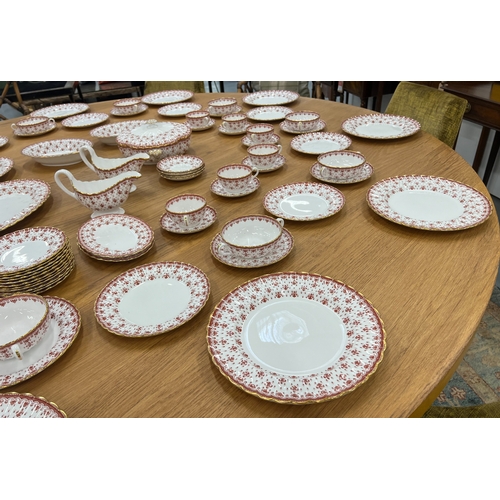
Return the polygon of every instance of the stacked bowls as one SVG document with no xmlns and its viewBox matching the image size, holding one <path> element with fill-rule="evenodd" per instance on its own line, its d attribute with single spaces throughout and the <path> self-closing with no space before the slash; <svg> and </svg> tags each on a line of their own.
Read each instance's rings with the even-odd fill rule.
<svg viewBox="0 0 500 500">
<path fill-rule="evenodd" d="M 170 180 L 177 181 L 188 180 L 201 175 L 205 167 L 204 161 L 200 157 L 189 155 L 178 155 L 165 158 L 159 161 L 156 167 L 161 177 Z"/>
</svg>

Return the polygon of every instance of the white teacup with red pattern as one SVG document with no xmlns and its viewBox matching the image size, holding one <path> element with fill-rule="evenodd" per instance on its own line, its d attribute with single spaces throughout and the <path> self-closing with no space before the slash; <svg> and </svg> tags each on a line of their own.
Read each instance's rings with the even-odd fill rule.
<svg viewBox="0 0 500 500">
<path fill-rule="evenodd" d="M 279 159 L 281 153 L 282 147 L 281 145 L 269 144 L 259 144 L 248 147 L 247 151 L 250 161 L 252 165 L 260 170 L 264 170 L 272 168 L 276 163 Z"/>
<path fill-rule="evenodd" d="M 23 354 L 36 345 L 45 335 L 48 330 L 50 324 L 49 307 L 45 299 L 41 296 L 29 293 L 14 295 L 0 299 L 0 361 L 5 360 L 14 359 L 23 360 Z"/>
<path fill-rule="evenodd" d="M 290 113 L 285 117 L 285 121 L 288 129 L 294 132 L 305 132 L 315 130 L 319 123 L 320 117 L 318 113 L 310 111 L 299 111 Z"/>
<path fill-rule="evenodd" d="M 15 123 L 11 124 L 11 128 L 16 132 L 22 135 L 28 135 L 41 133 L 47 131 L 52 127 L 55 122 L 53 118 L 42 116 L 30 116 L 20 120 Z"/>
<path fill-rule="evenodd" d="M 208 111 L 200 110 L 196 110 L 198 111 L 193 111 L 186 114 L 186 121 L 187 125 L 194 129 L 198 129 L 207 127 L 210 123 L 210 115 Z"/>
<path fill-rule="evenodd" d="M 204 197 L 196 194 L 181 194 L 170 199 L 166 202 L 165 209 L 171 219 L 182 227 L 190 227 L 195 226 L 203 220 L 205 213 L 206 201 Z"/>
<path fill-rule="evenodd" d="M 222 117 L 221 131 L 229 133 L 241 133 L 245 132 L 250 124 L 247 120 L 247 115 L 240 113 L 230 113 Z"/>
<path fill-rule="evenodd" d="M 317 160 L 321 168 L 321 176 L 327 180 L 339 178 L 338 177 L 339 172 L 349 172 L 349 174 L 356 175 L 364 168 L 366 161 L 365 156 L 356 151 L 345 150 L 324 153 L 318 156 Z"/>
<path fill-rule="evenodd" d="M 266 144 L 271 143 L 274 135 L 274 127 L 272 124 L 264 123 L 250 125 L 246 130 L 247 136 L 252 143 L 253 144 Z"/>
<path fill-rule="evenodd" d="M 231 192 L 245 192 L 251 185 L 253 179 L 258 175 L 259 171 L 257 168 L 248 166 L 243 164 L 228 164 L 218 169 L 217 174 L 218 180 L 225 189 Z"/>
<path fill-rule="evenodd" d="M 208 110 L 210 115 L 217 116 L 223 116 L 227 114 L 233 113 L 237 113 L 240 109 L 235 98 L 218 98 L 220 99 L 215 99 L 208 102 Z"/>
<path fill-rule="evenodd" d="M 139 109 L 138 107 L 142 100 L 138 98 L 127 98 L 120 100 L 116 101 L 113 105 L 116 110 L 125 114 L 132 113 L 136 113 Z"/>
</svg>

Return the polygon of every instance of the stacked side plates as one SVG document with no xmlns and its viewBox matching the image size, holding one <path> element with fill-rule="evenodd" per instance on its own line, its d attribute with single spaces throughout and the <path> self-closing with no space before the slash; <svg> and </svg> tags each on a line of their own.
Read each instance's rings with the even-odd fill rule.
<svg viewBox="0 0 500 500">
<path fill-rule="evenodd" d="M 166 157 L 158 162 L 156 168 L 161 176 L 166 179 L 176 181 L 188 180 L 201 175 L 205 167 L 204 161 L 198 157 L 190 155 L 178 155 L 176 156 Z"/>
<path fill-rule="evenodd" d="M 75 265 L 75 261 L 68 238 L 62 231 L 54 227 L 34 227 L 12 232 L 0 238 L 0 296 L 7 296 L 15 293 L 26 292 L 40 294 L 60 283 L 68 277 Z"/>
</svg>

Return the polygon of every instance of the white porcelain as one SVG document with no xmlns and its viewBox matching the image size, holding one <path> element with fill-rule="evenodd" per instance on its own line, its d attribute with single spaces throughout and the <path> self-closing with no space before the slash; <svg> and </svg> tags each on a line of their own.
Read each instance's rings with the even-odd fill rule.
<svg viewBox="0 0 500 500">
<path fill-rule="evenodd" d="M 60 139 L 55 140 L 41 142 L 30 145 L 22 149 L 21 153 L 32 158 L 39 163 L 45 166 L 68 166 L 82 162 L 79 151 L 82 146 L 93 146 L 90 141 L 83 139 Z"/>
<path fill-rule="evenodd" d="M 240 134 L 244 133 L 250 124 L 247 120 L 246 114 L 241 113 L 230 113 L 222 116 L 222 122 L 219 130 L 222 132 L 232 134 Z"/>
<path fill-rule="evenodd" d="M 207 203 L 204 197 L 200 195 L 188 193 L 173 197 L 168 200 L 165 205 L 165 210 L 169 215 L 170 219 L 176 222 L 178 225 L 188 227 L 195 227 L 203 220 L 205 212 L 204 211 Z"/>
<path fill-rule="evenodd" d="M 94 310 L 96 318 L 100 325 L 109 332 L 126 337 L 145 337 L 157 335 L 175 329 L 188 321 L 201 311 L 209 296 L 210 286 L 207 275 L 195 266 L 180 262 L 170 261 L 146 264 L 129 270 L 121 274 L 108 283 L 99 294 L 95 302 Z"/>
<path fill-rule="evenodd" d="M 140 110 L 139 106 L 141 103 L 141 98 L 127 98 L 125 99 L 121 99 L 113 103 L 113 111 L 117 112 L 117 114 L 127 114 L 125 115 L 136 114 Z M 147 105 L 146 108 L 147 110 Z"/>
<path fill-rule="evenodd" d="M 179 117 L 186 116 L 189 112 L 201 110 L 203 105 L 197 103 L 191 102 L 181 102 L 167 105 L 162 107 L 158 109 L 158 114 L 162 116 L 169 117 Z"/>
<path fill-rule="evenodd" d="M 330 132 L 314 132 L 299 135 L 293 138 L 290 144 L 291 148 L 302 153 L 317 155 L 333 151 L 345 150 L 350 146 L 352 142 L 350 138 L 344 135 Z"/>
<path fill-rule="evenodd" d="M 203 129 L 208 126 L 211 120 L 210 115 L 208 111 L 200 110 L 196 110 L 190 112 L 186 114 L 186 124 L 192 129 Z"/>
<path fill-rule="evenodd" d="M 43 398 L 34 396 L 28 393 L 24 394 L 12 393 L 4 393 L 0 395 L 0 418 L 66 418 L 67 416 L 63 411 L 59 409 L 55 403 L 49 402 Z"/>
<path fill-rule="evenodd" d="M 194 96 L 193 92 L 185 90 L 171 90 L 169 91 L 161 91 L 148 94 L 142 97 L 142 102 L 147 104 L 154 105 L 163 105 L 182 102 L 188 100 Z"/>
<path fill-rule="evenodd" d="M 214 126 L 214 125 L 216 122 L 216 120 L 212 118 L 210 118 L 206 123 L 206 125 L 198 126 L 193 126 L 188 123 L 187 124 L 191 129 L 193 131 L 202 131 L 207 130 Z"/>
<path fill-rule="evenodd" d="M 37 179 L 14 179 L 16 180 L 5 181 L 0 183 L 0 232 L 22 220 L 40 207 L 48 198 L 51 192 L 49 184 L 44 181 Z"/>
<path fill-rule="evenodd" d="M 51 130 L 55 127 L 55 119 L 43 116 L 29 116 L 19 120 L 11 125 L 12 130 L 19 135 L 36 135 L 40 134 L 45 133 Z"/>
<path fill-rule="evenodd" d="M 252 165 L 260 170 L 267 170 L 272 169 L 279 160 L 282 149 L 282 145 L 272 144 L 259 144 L 248 147 L 247 153 Z"/>
<path fill-rule="evenodd" d="M 241 141 L 244 146 L 248 147 L 250 146 L 259 144 L 259 142 L 254 142 L 250 136 L 246 135 L 247 136 L 243 137 Z M 270 144 L 277 144 L 280 140 L 280 136 L 277 134 L 271 134 L 269 138 L 265 140 L 265 143 Z"/>
<path fill-rule="evenodd" d="M 401 116 L 376 113 L 352 117 L 344 121 L 341 126 L 343 131 L 352 135 L 359 137 L 375 139 L 393 139 L 411 136 L 419 131 L 421 127 L 419 122 L 411 118 Z"/>
<path fill-rule="evenodd" d="M 272 245 L 272 251 L 264 255 L 242 256 L 223 245 L 223 240 L 218 233 L 211 242 L 211 254 L 219 261 L 230 266 L 240 268 L 256 268 L 270 265 L 280 261 L 286 257 L 292 251 L 294 244 L 294 239 L 289 231 L 284 228 L 280 238 Z"/>
<path fill-rule="evenodd" d="M 240 191 L 231 191 L 225 188 L 222 184 L 219 178 L 213 181 L 210 187 L 211 191 L 215 194 L 220 196 L 233 198 L 234 197 L 241 197 L 246 196 L 256 191 L 259 187 L 260 183 L 258 178 L 254 177 L 250 182 L 246 188 Z"/>
<path fill-rule="evenodd" d="M 247 139 L 250 144 L 247 145 L 260 144 L 268 144 L 275 139 L 276 135 L 274 132 L 274 125 L 267 123 L 261 123 L 257 124 L 253 124 L 247 127 L 245 139 Z"/>
<path fill-rule="evenodd" d="M 316 122 L 316 124 L 315 128 L 308 131 L 301 131 L 291 127 L 289 124 L 284 121 L 280 123 L 279 128 L 280 126 L 280 130 L 288 133 L 295 134 L 302 134 L 306 133 L 319 132 L 323 130 L 326 126 L 326 122 L 320 119 Z"/>
<path fill-rule="evenodd" d="M 207 205 L 202 211 L 202 216 L 197 224 L 187 226 L 183 223 L 179 224 L 175 218 L 174 218 L 167 212 L 161 217 L 160 222 L 161 227 L 167 231 L 179 234 L 190 234 L 199 232 L 211 226 L 217 219 L 217 214 L 215 209 Z"/>
<path fill-rule="evenodd" d="M 143 103 L 139 103 L 128 107 L 121 107 L 115 106 L 111 109 L 111 113 L 113 116 L 120 117 L 134 116 L 140 114 L 144 112 L 148 109 L 147 105 Z"/>
<path fill-rule="evenodd" d="M 55 119 L 60 119 L 64 118 L 81 113 L 85 112 L 89 109 L 89 105 L 84 103 L 66 103 L 64 104 L 54 105 L 49 107 L 45 107 L 32 112 L 29 116 L 44 116 Z"/>
<path fill-rule="evenodd" d="M 64 169 L 57 171 L 54 176 L 57 185 L 67 194 L 85 206 L 93 211 L 91 217 L 113 213 L 124 214 L 124 209 L 120 207 L 128 198 L 134 180 L 142 176 L 139 172 L 133 171 L 120 173 L 113 177 L 106 179 L 91 181 L 80 181 L 76 179 L 72 173 Z M 72 190 L 68 189 L 64 184 L 62 178 L 66 177 L 70 182 Z"/>
<path fill-rule="evenodd" d="M 116 145 L 116 139 L 118 135 L 122 134 L 127 133 L 136 128 L 149 122 L 147 120 L 131 120 L 127 121 L 123 121 L 115 123 L 112 123 L 95 128 L 90 131 L 90 136 L 100 139 L 101 142 L 108 145 Z"/>
<path fill-rule="evenodd" d="M 64 127 L 71 128 L 84 128 L 97 125 L 102 123 L 109 119 L 109 115 L 105 113 L 85 113 L 66 118 L 61 122 Z"/>
<path fill-rule="evenodd" d="M 293 132 L 310 132 L 316 130 L 320 119 L 320 114 L 315 112 L 309 111 L 297 111 L 287 115 L 284 122 L 289 130 Z"/>
<path fill-rule="evenodd" d="M 369 206 L 380 216 L 398 224 L 424 230 L 441 231 L 452 231 L 465 229 L 476 226 L 486 221 L 492 213 L 492 206 L 490 202 L 482 193 L 471 187 L 456 181 L 439 177 L 420 175 L 392 177 L 378 182 L 368 190 L 366 198 Z"/>
<path fill-rule="evenodd" d="M 0 157 L 0 177 L 7 174 L 13 167 L 14 163 L 12 159 L 4 157 Z"/>
<path fill-rule="evenodd" d="M 358 170 L 356 168 L 354 173 L 349 169 L 338 169 L 334 172 L 330 172 L 330 176 L 327 178 L 322 175 L 324 167 L 318 163 L 313 164 L 310 170 L 311 175 L 316 179 L 325 182 L 333 184 L 351 184 L 364 181 L 370 178 L 373 174 L 373 167 L 367 162 Z"/>
<path fill-rule="evenodd" d="M 263 204 L 265 209 L 272 214 L 283 219 L 299 221 L 309 221 L 323 219 L 331 216 L 339 212 L 345 206 L 345 197 L 339 190 L 333 187 L 318 183 L 310 182 L 299 182 L 276 187 L 268 192 L 263 199 Z"/>
<path fill-rule="evenodd" d="M 284 119 L 286 115 L 293 112 L 293 110 L 289 108 L 281 106 L 262 106 L 251 110 L 246 113 L 248 118 L 257 121 L 261 121 L 265 122 L 272 121 L 279 121 Z"/>
<path fill-rule="evenodd" d="M 275 162 L 270 166 L 269 166 L 258 168 L 259 173 L 264 173 L 271 172 L 283 167 L 286 163 L 286 158 L 282 155 L 278 155 Z M 248 156 L 244 158 L 243 159 L 241 163 L 248 166 L 253 167 L 253 162 L 251 157 Z"/>
<path fill-rule="evenodd" d="M 64 354 L 74 341 L 80 329 L 81 323 L 80 313 L 73 304 L 63 298 L 44 296 L 49 306 L 49 327 L 44 337 L 31 349 L 24 355 L 22 360 L 9 359 L 0 362 L 0 389 L 12 386 L 28 379 L 39 373 L 52 364 Z"/>
<path fill-rule="evenodd" d="M 8 138 L 4 136 L 0 136 L 0 147 L 2 147 L 6 144 L 8 143 Z"/>
<path fill-rule="evenodd" d="M 220 183 L 224 188 L 226 190 L 230 192 L 243 192 L 251 186 L 253 178 L 257 176 L 259 172 L 255 167 L 249 166 L 242 164 L 229 164 L 222 167 L 217 170 L 217 177 Z"/>
<path fill-rule="evenodd" d="M 286 90 L 269 90 L 265 91 L 260 91 L 248 94 L 242 100 L 247 104 L 257 106 L 269 106 L 287 104 L 294 102 L 300 97 L 298 93 Z"/>
<path fill-rule="evenodd" d="M 337 151 L 325 153 L 318 156 L 317 161 L 321 166 L 321 176 L 326 179 L 335 179 L 339 171 L 340 170 L 347 171 L 354 176 L 361 172 L 366 161 L 365 157 L 361 153 L 354 151 L 345 150 L 341 151 Z"/>
<path fill-rule="evenodd" d="M 241 107 L 237 105 L 237 100 L 234 98 L 218 98 L 220 99 L 215 99 L 208 102 L 208 111 L 212 117 L 220 117 L 232 113 L 238 113 L 241 111 Z"/>
<path fill-rule="evenodd" d="M 239 286 L 224 297 L 212 312 L 207 330 L 208 347 L 214 363 L 231 382 L 251 394 L 273 402 L 296 404 L 316 403 L 332 399 L 353 391 L 368 379 L 376 370 L 383 357 L 386 336 L 382 320 L 372 304 L 353 288 L 329 277 L 309 273 L 285 272 L 259 276 Z"/>
</svg>

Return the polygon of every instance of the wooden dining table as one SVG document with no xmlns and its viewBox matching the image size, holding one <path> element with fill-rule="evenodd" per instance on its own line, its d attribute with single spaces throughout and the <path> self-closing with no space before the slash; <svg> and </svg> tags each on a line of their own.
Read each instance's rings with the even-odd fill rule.
<svg viewBox="0 0 500 500">
<path fill-rule="evenodd" d="M 260 188 L 243 197 L 223 197 L 212 192 L 210 187 L 220 166 L 241 162 L 248 154 L 241 137 L 219 133 L 220 117 L 209 130 L 192 132 L 188 153 L 202 158 L 206 166 L 201 176 L 185 181 L 171 181 L 160 176 L 155 165 L 143 165 L 136 189 L 123 205 L 125 212 L 146 222 L 154 231 L 154 245 L 146 255 L 127 262 L 106 262 L 84 255 L 77 245 L 78 229 L 90 219 L 91 211 L 62 191 L 53 180 L 57 167 L 44 166 L 21 152 L 25 146 L 42 141 L 66 138 L 89 139 L 99 157 L 121 158 L 120 150 L 90 136 L 90 128 L 70 129 L 57 122 L 57 129 L 39 137 L 15 137 L 10 125 L 18 119 L 0 121 L 0 135 L 10 139 L 0 150 L 0 156 L 14 159 L 14 167 L 0 182 L 18 179 L 41 179 L 51 184 L 50 198 L 29 216 L 1 232 L 0 237 L 28 227 L 51 226 L 59 228 L 68 236 L 75 259 L 75 268 L 65 280 L 42 295 L 64 298 L 74 304 L 81 316 L 81 328 L 71 347 L 57 360 L 38 374 L 0 392 L 31 393 L 54 402 L 71 418 L 114 418 L 331 417 L 379 418 L 421 416 L 446 384 L 471 342 L 491 296 L 499 266 L 499 224 L 494 209 L 489 219 L 475 227 L 454 231 L 427 231 L 404 226 L 377 215 L 366 201 L 367 189 L 382 179 L 404 175 L 438 176 L 465 183 L 492 199 L 481 180 L 468 163 L 444 143 L 422 131 L 408 137 L 386 140 L 352 137 L 351 149 L 362 153 L 375 170 L 369 179 L 353 184 L 334 185 L 345 196 L 345 206 L 331 217 L 310 221 L 286 220 L 284 227 L 294 236 L 293 250 L 279 262 L 260 268 L 237 268 L 222 263 L 211 254 L 210 243 L 226 222 L 244 214 L 268 214 L 263 205 L 263 197 L 273 188 L 293 182 L 320 182 L 309 173 L 317 156 L 293 150 L 290 143 L 296 135 L 279 130 L 279 122 L 273 122 L 286 162 L 282 168 L 259 175 Z M 344 283 L 364 296 L 380 314 L 386 334 L 386 347 L 376 371 L 354 390 L 329 401 L 311 404 L 281 404 L 244 392 L 221 373 L 212 360 L 207 344 L 207 326 L 214 309 L 230 291 L 259 276 L 288 271 L 318 274 Z M 195 317 L 169 332 L 144 338 L 129 338 L 111 333 L 101 326 L 94 315 L 95 299 L 111 280 L 130 269 L 144 264 L 171 261 L 188 263 L 203 271 L 211 282 L 208 301 Z M 174 234 L 159 225 L 167 199 L 186 192 L 202 195 L 217 212 L 217 221 L 205 230 L 191 234 Z M 326 125 L 324 131 L 342 133 L 343 120 L 373 111 L 325 100 L 301 97 L 287 106 L 293 110 L 317 111 Z M 243 112 L 256 108 L 243 102 L 244 93 L 205 94 L 196 94 L 190 99 L 207 109 L 209 101 L 223 97 L 235 97 Z M 158 106 L 149 105 L 146 111 L 129 119 L 110 115 L 107 123 L 130 119 L 149 119 L 185 123 L 185 117 L 167 118 L 158 114 Z M 66 167 L 78 180 L 94 180 L 97 176 L 83 162 Z M 113 100 L 90 104 L 89 111 L 111 113 Z"/>
</svg>

